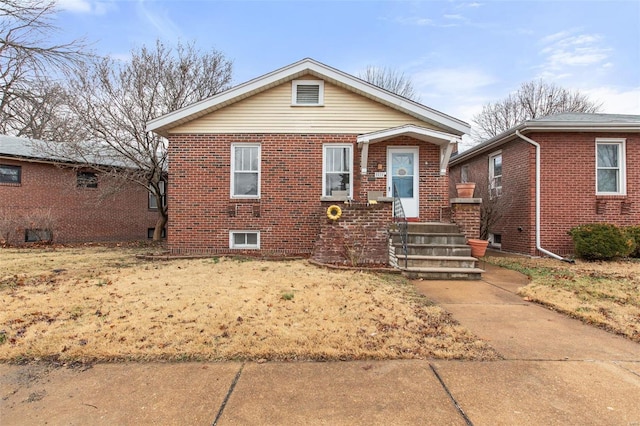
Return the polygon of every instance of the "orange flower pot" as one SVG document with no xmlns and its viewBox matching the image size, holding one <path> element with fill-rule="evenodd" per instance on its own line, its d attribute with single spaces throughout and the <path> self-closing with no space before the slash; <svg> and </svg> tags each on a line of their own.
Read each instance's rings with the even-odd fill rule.
<svg viewBox="0 0 640 426">
<path fill-rule="evenodd" d="M 468 182 L 470 183 L 458 183 L 457 182 L 456 187 L 458 198 L 472 198 L 473 196 L 476 184 L 472 182 Z"/>
<path fill-rule="evenodd" d="M 482 257 L 485 255 L 488 244 L 488 240 L 472 239 L 468 239 L 468 244 L 471 248 L 471 256 L 477 258 Z"/>
</svg>

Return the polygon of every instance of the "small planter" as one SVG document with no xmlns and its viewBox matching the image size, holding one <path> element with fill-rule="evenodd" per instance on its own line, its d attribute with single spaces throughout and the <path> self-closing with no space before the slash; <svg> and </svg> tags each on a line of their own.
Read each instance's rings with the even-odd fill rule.
<svg viewBox="0 0 640 426">
<path fill-rule="evenodd" d="M 473 182 L 469 182 L 467 183 L 457 183 L 456 186 L 457 194 L 458 198 L 473 198 L 473 196 L 476 184 Z"/>
<path fill-rule="evenodd" d="M 488 244 L 488 240 L 472 239 L 468 239 L 468 244 L 471 248 L 471 256 L 477 258 L 482 257 L 485 255 Z"/>
</svg>

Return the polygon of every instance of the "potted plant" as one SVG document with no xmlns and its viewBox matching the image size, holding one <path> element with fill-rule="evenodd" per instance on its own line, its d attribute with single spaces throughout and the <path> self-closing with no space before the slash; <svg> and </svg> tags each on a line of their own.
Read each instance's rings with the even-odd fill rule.
<svg viewBox="0 0 640 426">
<path fill-rule="evenodd" d="M 475 182 L 465 182 L 463 183 L 457 183 L 456 186 L 457 194 L 458 198 L 472 198 L 473 196 L 476 184 Z"/>
<path fill-rule="evenodd" d="M 481 239 L 468 239 L 467 242 L 471 249 L 471 256 L 477 258 L 485 256 L 486 251 L 489 241 Z"/>
</svg>

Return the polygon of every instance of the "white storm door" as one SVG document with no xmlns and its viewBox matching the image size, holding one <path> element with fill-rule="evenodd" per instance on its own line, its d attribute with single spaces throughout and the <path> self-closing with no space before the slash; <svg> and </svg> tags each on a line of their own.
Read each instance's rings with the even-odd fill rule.
<svg viewBox="0 0 640 426">
<path fill-rule="evenodd" d="M 419 151 L 417 147 L 389 147 L 387 158 L 387 192 L 388 196 L 399 195 L 406 217 L 409 218 L 415 218 L 419 217 L 419 174 L 418 165 Z M 398 194 L 394 193 L 394 185 Z"/>
</svg>

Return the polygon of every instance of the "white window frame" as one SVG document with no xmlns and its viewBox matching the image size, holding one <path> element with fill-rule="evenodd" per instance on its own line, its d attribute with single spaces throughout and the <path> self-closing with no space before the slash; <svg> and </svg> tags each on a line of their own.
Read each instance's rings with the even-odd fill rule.
<svg viewBox="0 0 640 426">
<path fill-rule="evenodd" d="M 324 106 L 324 80 L 292 80 L 292 106 Z M 297 88 L 302 85 L 318 86 L 319 93 L 318 94 L 318 103 L 299 103 L 297 95 Z"/>
<path fill-rule="evenodd" d="M 502 193 L 502 181 L 504 170 L 504 165 L 502 155 L 502 151 L 498 151 L 490 154 L 488 160 L 488 164 L 489 190 L 490 198 L 500 197 Z M 498 176 L 495 176 L 494 165 L 494 158 L 501 157 L 502 172 L 503 173 L 499 175 L 500 179 L 500 186 L 495 185 L 495 181 Z"/>
<path fill-rule="evenodd" d="M 323 144 L 322 181 L 322 197 L 336 197 L 330 194 L 326 196 L 327 188 L 326 182 L 327 166 L 327 154 L 329 148 L 337 148 L 342 149 L 347 148 L 349 153 L 350 159 L 349 168 L 349 186 L 347 196 L 347 198 L 352 199 L 353 197 L 354 175 L 353 171 L 354 161 L 353 144 Z"/>
<path fill-rule="evenodd" d="M 257 143 L 231 143 L 231 165 L 230 170 L 231 174 L 230 179 L 230 194 L 231 198 L 236 199 L 242 198 L 245 199 L 258 199 L 261 195 L 261 144 Z M 258 177 L 257 182 L 257 194 L 255 195 L 234 194 L 235 182 L 235 158 L 236 148 L 258 148 L 258 171 L 241 171 L 239 172 L 253 173 L 257 173 Z"/>
<path fill-rule="evenodd" d="M 229 249 L 260 249 L 260 231 L 250 230 L 230 230 L 229 233 Z M 257 244 L 235 244 L 234 237 L 237 234 L 255 234 L 257 237 Z"/>
<path fill-rule="evenodd" d="M 595 145 L 595 185 L 596 195 L 626 195 L 626 139 L 622 138 L 596 138 Z M 619 172 L 618 191 L 612 192 L 604 192 L 598 191 L 598 170 L 600 169 L 618 170 Z M 609 168 L 599 167 L 598 162 L 598 145 L 618 145 L 618 168 Z"/>
</svg>

